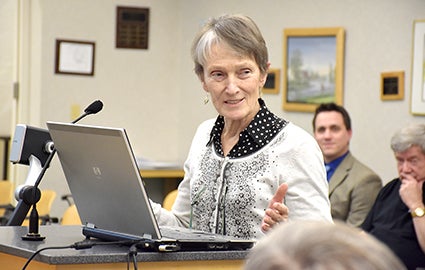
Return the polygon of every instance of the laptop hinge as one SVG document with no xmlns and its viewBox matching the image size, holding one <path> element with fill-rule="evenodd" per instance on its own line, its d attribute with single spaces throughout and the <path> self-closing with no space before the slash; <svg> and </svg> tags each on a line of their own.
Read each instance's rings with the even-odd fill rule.
<svg viewBox="0 0 425 270">
<path fill-rule="evenodd" d="M 89 228 L 96 228 L 96 226 L 94 224 L 90 223 L 86 223 L 86 225 L 85 226 Z"/>
<path fill-rule="evenodd" d="M 143 234 L 143 238 L 146 239 L 152 240 L 150 239 L 152 239 L 152 235 L 148 234 Z"/>
</svg>

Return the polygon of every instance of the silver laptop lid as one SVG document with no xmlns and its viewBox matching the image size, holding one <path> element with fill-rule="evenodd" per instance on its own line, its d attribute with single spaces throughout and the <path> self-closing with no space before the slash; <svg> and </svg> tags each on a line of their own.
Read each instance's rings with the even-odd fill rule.
<svg viewBox="0 0 425 270">
<path fill-rule="evenodd" d="M 145 238 L 160 239 L 161 235 L 133 154 L 126 132 L 123 128 L 116 128 L 82 125 L 54 122 L 48 121 L 47 125 L 68 184 L 83 224 L 92 224 L 98 228 L 127 234 L 141 236 Z"/>
</svg>

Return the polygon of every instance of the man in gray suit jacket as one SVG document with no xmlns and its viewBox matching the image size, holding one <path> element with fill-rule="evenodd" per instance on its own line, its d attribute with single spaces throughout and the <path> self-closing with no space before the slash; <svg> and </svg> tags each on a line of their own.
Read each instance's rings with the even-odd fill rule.
<svg viewBox="0 0 425 270">
<path fill-rule="evenodd" d="M 333 219 L 341 220 L 353 226 L 360 227 L 371 208 L 375 200 L 378 193 L 382 187 L 382 182 L 379 176 L 369 168 L 356 159 L 349 151 L 349 143 L 352 136 L 351 121 L 348 113 L 343 107 L 333 103 L 328 103 L 319 105 L 316 111 L 313 120 L 313 124 L 314 136 L 320 147 L 323 153 L 329 186 L 329 196 L 331 204 L 331 211 Z"/>
</svg>

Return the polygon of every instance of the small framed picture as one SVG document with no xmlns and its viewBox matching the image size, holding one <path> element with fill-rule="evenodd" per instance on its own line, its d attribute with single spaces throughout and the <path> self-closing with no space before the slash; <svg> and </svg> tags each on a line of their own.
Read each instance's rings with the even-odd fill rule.
<svg viewBox="0 0 425 270">
<path fill-rule="evenodd" d="M 57 74 L 67 74 L 80 75 L 93 76 L 94 74 L 95 45 L 95 43 L 86 41 L 66 40 L 61 40 L 57 39 L 56 42 L 55 72 Z"/>
<path fill-rule="evenodd" d="M 265 94 L 278 94 L 280 90 L 280 69 L 269 69 L 267 79 L 263 87 L 262 92 Z"/>
<path fill-rule="evenodd" d="M 385 72 L 381 73 L 381 100 L 402 100 L 404 97 L 404 71 L 395 71 L 393 72 Z"/>
</svg>

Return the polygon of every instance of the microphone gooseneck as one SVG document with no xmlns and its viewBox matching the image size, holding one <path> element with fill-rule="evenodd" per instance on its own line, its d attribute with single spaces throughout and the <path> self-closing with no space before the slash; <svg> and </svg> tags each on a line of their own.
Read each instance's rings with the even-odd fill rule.
<svg viewBox="0 0 425 270">
<path fill-rule="evenodd" d="M 85 109 L 83 114 L 72 122 L 72 124 L 74 124 L 80 120 L 88 115 L 98 113 L 103 108 L 103 104 L 101 100 L 97 100 L 93 102 Z M 53 148 L 49 155 L 47 160 L 41 171 L 37 180 L 34 185 L 35 188 L 37 188 L 40 182 L 52 159 L 56 152 L 56 148 L 55 150 L 53 145 L 52 149 Z"/>
</svg>

